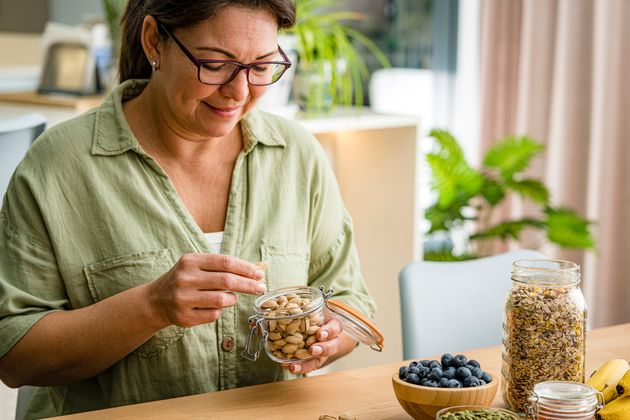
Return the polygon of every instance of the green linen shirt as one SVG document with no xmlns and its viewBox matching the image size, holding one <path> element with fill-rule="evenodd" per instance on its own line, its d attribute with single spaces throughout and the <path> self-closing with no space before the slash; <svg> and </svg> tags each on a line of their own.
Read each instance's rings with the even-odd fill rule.
<svg viewBox="0 0 630 420">
<path fill-rule="evenodd" d="M 122 111 L 122 102 L 139 94 L 148 82 L 134 79 L 118 86 L 101 106 L 48 130 L 34 143 L 12 177 L 0 215 L 0 358 L 41 318 L 50 312 L 84 307 L 135 286 L 154 280 L 173 266 L 183 253 L 209 252 L 208 243 L 167 176 L 155 160 L 145 153 L 131 132 Z M 229 196 L 222 253 L 254 262 L 265 260 L 271 264 L 266 276 L 267 290 L 296 285 L 324 286 L 333 288 L 337 299 L 344 300 L 372 318 L 375 308 L 360 272 L 350 217 L 344 206 L 327 157 L 314 137 L 298 124 L 254 109 L 241 122 L 244 146 L 235 164 Z M 235 307 L 224 309 L 218 321 L 190 328 L 170 326 L 159 331 L 144 344 L 99 375 L 74 385 L 36 388 L 27 417 L 41 417 L 91 410 L 288 379 L 292 376 L 263 354 L 256 363 L 240 357 L 248 331 L 247 318 L 254 313 L 253 296 L 241 294 Z M 225 338 L 235 339 L 236 348 L 224 350 L 221 344 Z"/>
</svg>

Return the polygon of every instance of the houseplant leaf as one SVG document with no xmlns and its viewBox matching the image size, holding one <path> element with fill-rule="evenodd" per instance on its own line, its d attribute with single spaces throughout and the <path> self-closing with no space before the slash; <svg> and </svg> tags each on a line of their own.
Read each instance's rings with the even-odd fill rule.
<svg viewBox="0 0 630 420">
<path fill-rule="evenodd" d="M 483 164 L 487 167 L 497 169 L 504 181 L 512 180 L 514 174 L 519 173 L 526 169 L 533 157 L 544 149 L 543 145 L 528 137 L 507 137 L 489 149 L 485 156 Z"/>
<path fill-rule="evenodd" d="M 545 205 L 549 203 L 549 197 L 550 195 L 548 190 L 540 180 L 529 178 L 518 181 L 513 180 L 506 183 L 506 185 L 520 195 L 530 199 L 539 204 Z"/>
<path fill-rule="evenodd" d="M 590 222 L 578 215 L 575 211 L 564 208 L 559 208 L 555 209 L 548 206 L 545 211 L 547 218 L 546 222 L 548 233 L 548 239 L 552 242 L 564 248 L 574 248 L 593 249 L 595 246 L 595 241 L 589 229 Z"/>
<path fill-rule="evenodd" d="M 497 224 L 484 231 L 469 236 L 471 240 L 477 240 L 493 238 L 499 238 L 503 240 L 511 238 L 517 240 L 525 227 L 532 227 L 542 229 L 545 227 L 545 223 L 541 220 L 530 218 L 522 218 L 524 219 L 505 221 Z"/>
</svg>

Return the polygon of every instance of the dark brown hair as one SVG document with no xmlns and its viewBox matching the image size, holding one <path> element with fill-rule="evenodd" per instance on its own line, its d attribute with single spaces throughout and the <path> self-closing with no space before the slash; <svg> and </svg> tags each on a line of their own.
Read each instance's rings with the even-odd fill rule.
<svg viewBox="0 0 630 420">
<path fill-rule="evenodd" d="M 150 14 L 172 31 L 182 28 L 191 27 L 213 16 L 221 9 L 228 6 L 238 6 L 253 9 L 267 9 L 276 17 L 279 29 L 291 28 L 295 23 L 295 4 L 293 0 L 129 0 L 121 20 L 121 41 L 119 63 L 119 78 L 120 82 L 130 79 L 139 78 L 149 78 L 151 74 L 151 67 L 145 55 L 141 42 L 141 33 L 144 18 Z"/>
</svg>

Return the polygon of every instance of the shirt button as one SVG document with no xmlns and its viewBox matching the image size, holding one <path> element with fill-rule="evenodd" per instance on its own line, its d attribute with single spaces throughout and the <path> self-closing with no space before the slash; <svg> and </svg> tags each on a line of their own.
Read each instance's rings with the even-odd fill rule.
<svg viewBox="0 0 630 420">
<path fill-rule="evenodd" d="M 227 352 L 228 352 L 234 349 L 235 343 L 233 338 L 231 337 L 227 337 L 223 339 L 222 344 L 222 349 Z"/>
</svg>

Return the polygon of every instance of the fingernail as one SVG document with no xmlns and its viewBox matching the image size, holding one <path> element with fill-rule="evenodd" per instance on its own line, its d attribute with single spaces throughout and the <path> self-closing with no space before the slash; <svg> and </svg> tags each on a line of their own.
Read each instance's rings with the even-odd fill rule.
<svg viewBox="0 0 630 420">
<path fill-rule="evenodd" d="M 321 346 L 312 346 L 311 349 L 311 354 L 315 356 L 320 354 L 322 353 L 322 349 Z"/>
<path fill-rule="evenodd" d="M 262 294 L 266 293 L 267 289 L 265 284 L 263 283 L 261 283 L 256 286 L 256 290 L 258 294 Z"/>
<path fill-rule="evenodd" d="M 265 276 L 265 272 L 259 269 L 257 270 L 256 270 L 254 274 L 255 278 L 260 279 L 264 278 Z"/>
<path fill-rule="evenodd" d="M 291 372 L 294 373 L 299 373 L 301 370 L 301 366 L 299 365 L 293 365 L 291 368 Z"/>
<path fill-rule="evenodd" d="M 320 331 L 319 337 L 320 335 L 320 340 L 324 340 L 327 339 L 328 335 L 328 332 L 324 330 L 325 331 Z"/>
</svg>

